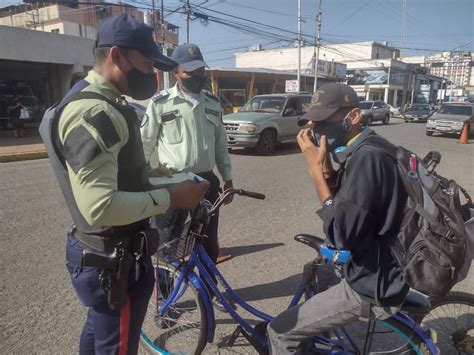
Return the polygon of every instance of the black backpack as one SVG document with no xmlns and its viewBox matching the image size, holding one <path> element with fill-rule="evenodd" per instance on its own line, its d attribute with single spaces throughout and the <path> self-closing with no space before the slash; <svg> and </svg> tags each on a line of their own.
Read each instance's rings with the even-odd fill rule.
<svg viewBox="0 0 474 355">
<path fill-rule="evenodd" d="M 408 196 L 399 233 L 396 238 L 391 239 L 391 251 L 396 261 L 403 270 L 405 282 L 412 288 L 432 297 L 442 297 L 458 282 L 466 277 L 472 260 L 472 254 L 467 252 L 474 236 L 468 234 L 465 224 L 471 217 L 470 212 L 472 205 L 471 199 L 467 192 L 454 181 L 445 178 L 435 173 L 434 169 L 441 159 L 440 152 L 430 152 L 424 159 L 420 159 L 415 153 L 398 146 L 394 158 L 396 162 L 399 175 Z M 460 191 L 468 202 L 464 205 L 461 204 Z"/>
</svg>

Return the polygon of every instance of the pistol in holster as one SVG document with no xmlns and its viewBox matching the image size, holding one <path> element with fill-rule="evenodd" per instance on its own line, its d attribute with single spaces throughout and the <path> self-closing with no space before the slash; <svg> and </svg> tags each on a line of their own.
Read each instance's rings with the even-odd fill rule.
<svg viewBox="0 0 474 355">
<path fill-rule="evenodd" d="M 92 251 L 88 249 L 84 249 L 81 261 L 81 267 L 92 267 L 97 268 L 101 271 L 99 277 L 100 282 L 102 287 L 106 293 L 109 309 L 114 310 L 119 310 L 125 306 L 127 298 L 127 294 L 129 274 L 134 261 L 133 255 L 131 254 L 123 248 L 115 248 L 112 253 L 107 253 Z"/>
</svg>

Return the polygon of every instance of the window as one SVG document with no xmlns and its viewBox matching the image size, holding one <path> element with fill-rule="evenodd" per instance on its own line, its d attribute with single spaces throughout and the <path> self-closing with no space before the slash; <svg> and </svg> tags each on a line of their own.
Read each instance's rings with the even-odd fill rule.
<svg viewBox="0 0 474 355">
<path fill-rule="evenodd" d="M 291 114 L 295 114 L 298 113 L 298 102 L 297 98 L 289 98 L 286 105 L 285 111 L 289 110 L 293 110 L 293 113 Z"/>
<path fill-rule="evenodd" d="M 303 97 L 299 97 L 300 104 L 302 113 L 306 113 L 308 112 L 311 105 L 311 96 L 301 96 Z"/>
<path fill-rule="evenodd" d="M 52 28 L 51 33 L 55 33 L 59 34 L 60 32 L 59 28 L 55 28 L 57 29 L 53 29 Z"/>
</svg>

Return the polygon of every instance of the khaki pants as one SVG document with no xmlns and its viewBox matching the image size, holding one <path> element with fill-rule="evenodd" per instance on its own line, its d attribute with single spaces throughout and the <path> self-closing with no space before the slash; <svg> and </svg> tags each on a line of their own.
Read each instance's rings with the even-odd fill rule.
<svg viewBox="0 0 474 355">
<path fill-rule="evenodd" d="M 296 353 L 300 344 L 305 340 L 315 335 L 332 328 L 345 325 L 356 321 L 360 318 L 361 312 L 361 297 L 352 289 L 344 279 L 340 283 L 332 287 L 325 291 L 314 296 L 305 302 L 283 312 L 273 319 L 269 324 L 268 329 L 269 345 L 271 354 L 287 354 Z M 379 307 L 372 307 L 372 311 L 379 318 L 388 318 L 395 309 L 389 311 Z"/>
</svg>

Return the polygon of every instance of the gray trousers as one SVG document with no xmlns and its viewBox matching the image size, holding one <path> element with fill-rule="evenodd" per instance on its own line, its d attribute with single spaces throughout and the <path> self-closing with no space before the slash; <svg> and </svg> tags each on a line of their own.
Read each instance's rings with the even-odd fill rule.
<svg viewBox="0 0 474 355">
<path fill-rule="evenodd" d="M 296 353 L 300 344 L 307 339 L 324 331 L 329 330 L 334 327 L 342 326 L 356 321 L 360 318 L 361 312 L 361 297 L 353 290 L 343 278 L 340 283 L 321 293 L 317 294 L 305 302 L 285 311 L 281 313 L 270 322 L 268 326 L 269 347 L 271 354 L 287 354 Z M 379 318 L 386 318 L 390 316 L 390 312 L 379 307 L 372 307 L 372 311 Z"/>
</svg>

